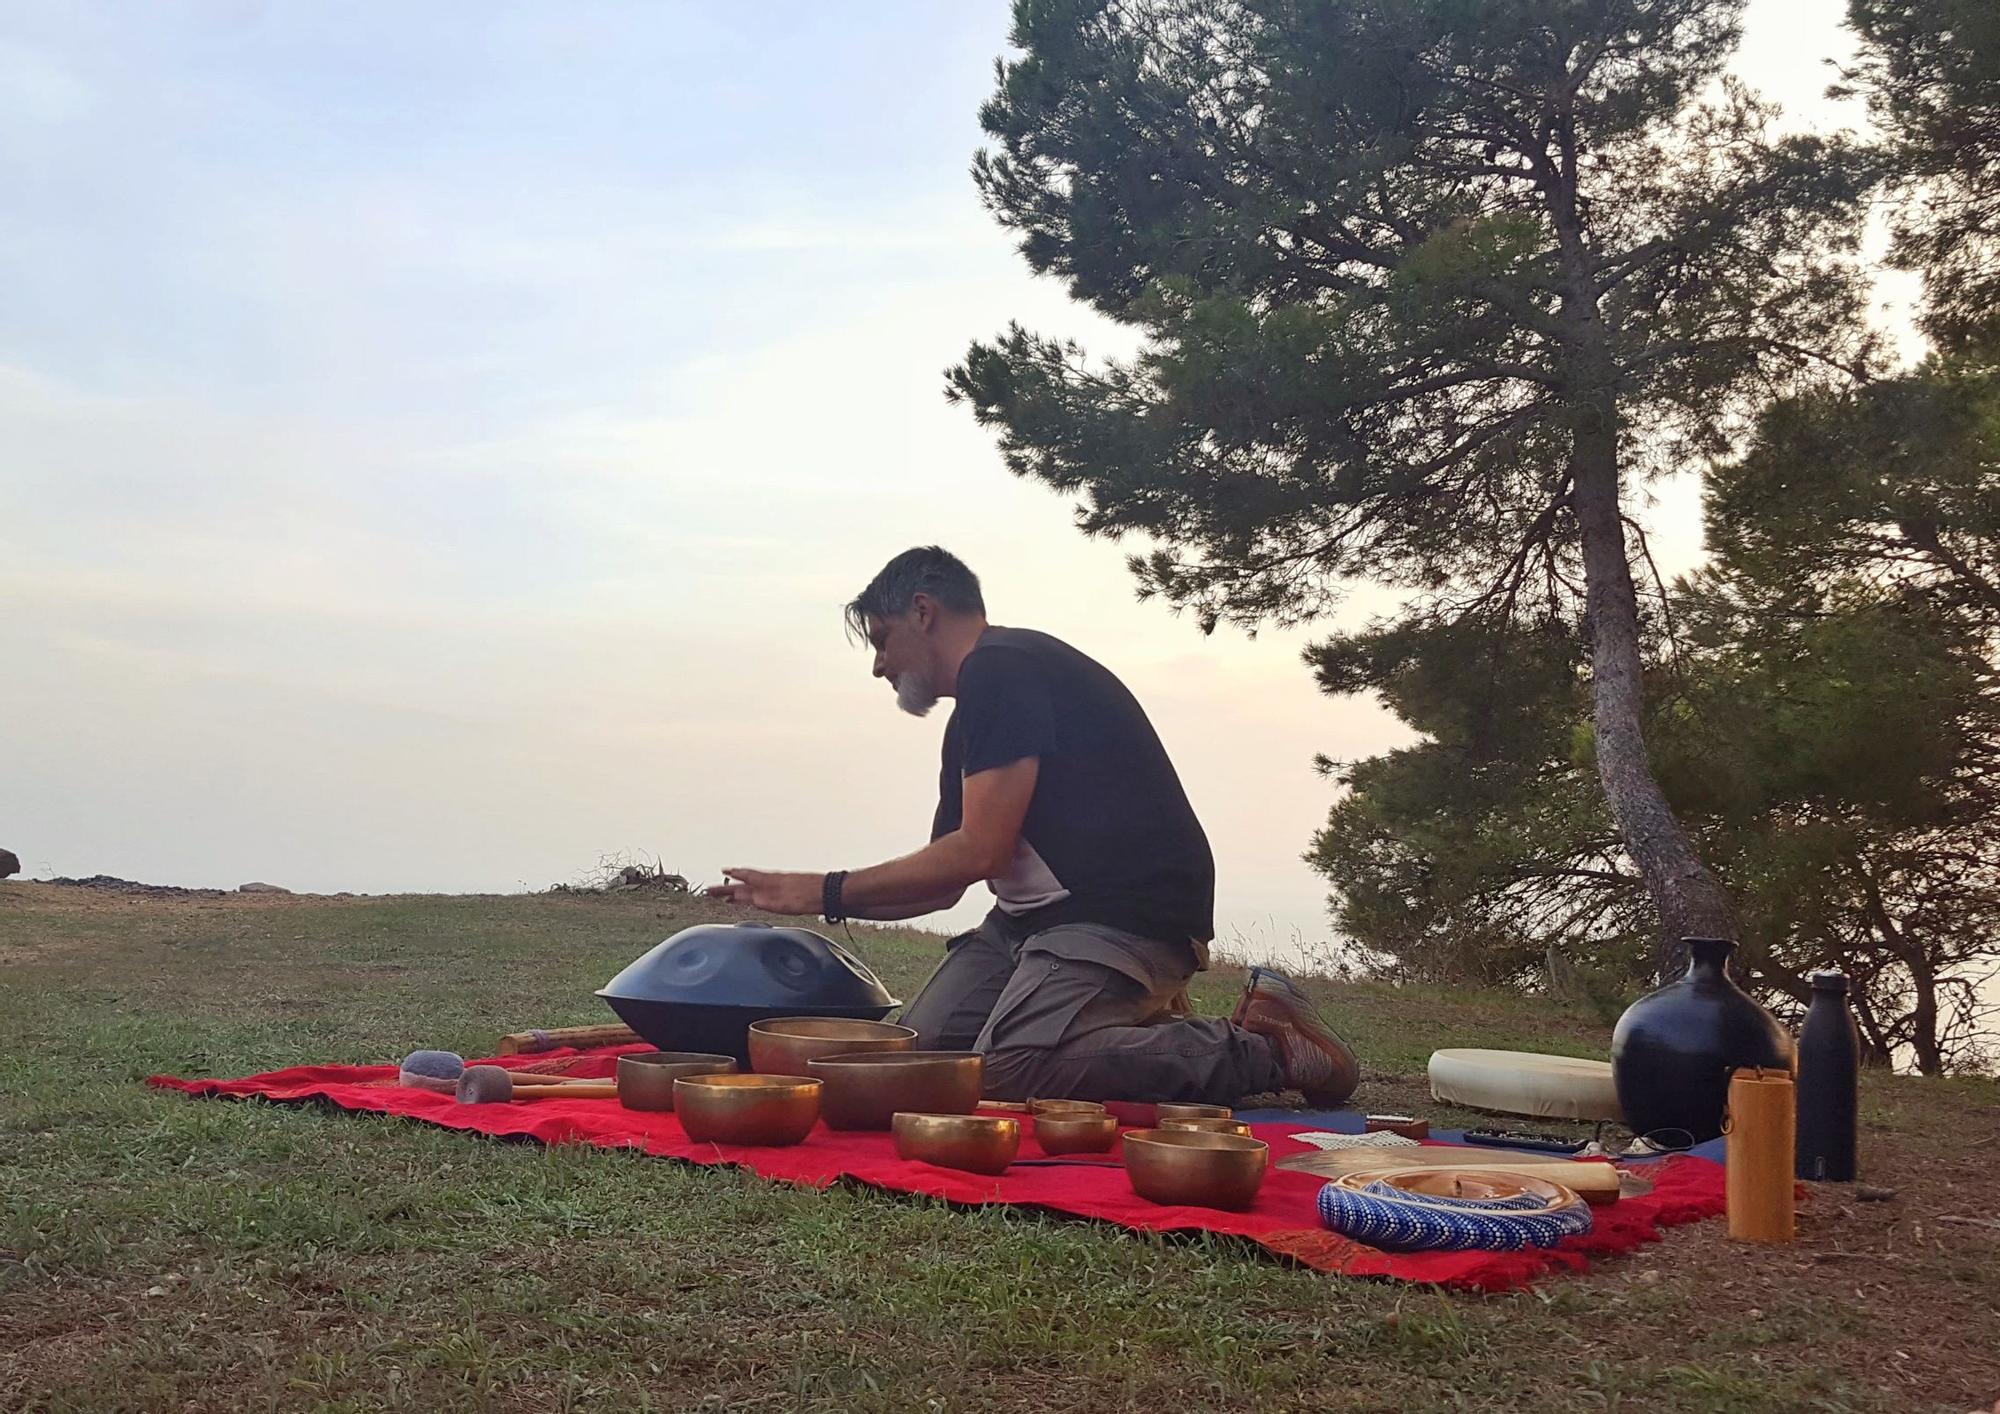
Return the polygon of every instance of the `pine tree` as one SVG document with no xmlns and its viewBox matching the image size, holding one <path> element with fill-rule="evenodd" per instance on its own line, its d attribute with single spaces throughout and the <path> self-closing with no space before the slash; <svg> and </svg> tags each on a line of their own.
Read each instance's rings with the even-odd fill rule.
<svg viewBox="0 0 2000 1414">
<path fill-rule="evenodd" d="M 1216 623 L 1294 622 L 1326 611 L 1357 577 L 1407 590 L 1405 625 L 1505 625 L 1586 617 L 1597 770 L 1618 833 L 1657 907 L 1661 965 L 1683 935 L 1736 933 L 1733 904 L 1660 791 L 1644 740 L 1635 505 L 1646 477 L 1717 454 L 1743 418 L 1785 388 L 1857 375 L 1867 358 L 1853 253 L 1858 204 L 1872 180 L 1867 154 L 1832 136 L 1772 137 L 1768 110 L 1722 73 L 1737 40 L 1740 0 L 1016 0 L 1013 43 L 981 120 L 996 144 L 975 161 L 975 182 L 1034 270 L 1064 278 L 1073 296 L 1143 336 L 1135 358 L 1093 362 L 1078 346 L 1013 327 L 950 371 L 947 391 L 995 429 L 1010 467 L 1075 497 L 1085 533 L 1142 536 L 1152 548 L 1132 561 L 1141 589 Z"/>
<path fill-rule="evenodd" d="M 1991 0 L 1849 0 L 1849 22 L 1864 43 L 1854 86 L 1867 94 L 1874 117 L 1891 136 L 1894 164 L 1907 198 L 1896 224 L 1898 262 L 1924 274 L 1927 304 L 1924 326 L 1940 349 L 1952 353 L 1983 352 L 1989 358 L 2000 356 L 2000 7 Z"/>
<path fill-rule="evenodd" d="M 1760 417 L 1743 455 L 1713 471 L 1705 498 L 1712 562 L 1673 588 L 1671 641 L 1663 613 L 1648 617 L 1648 737 L 1663 790 L 1738 900 L 1747 978 L 1779 1007 L 1804 1005 L 1812 971 L 1833 966 L 1848 974 L 1865 1043 L 1876 1060 L 1905 1057 L 1927 1075 L 1992 1064 L 1991 1007 L 1980 988 L 2000 965 L 2000 433 L 2000 375 L 1937 363 L 1857 389 L 1779 400 Z M 1331 689 L 1368 685 L 1423 738 L 1410 747 L 1336 768 L 1349 793 L 1332 809 L 1309 858 L 1332 884 L 1342 927 L 1395 973 L 1534 988 L 1570 981 L 1602 996 L 1626 986 L 1644 927 L 1641 884 L 1599 800 L 1588 799 L 1591 747 L 1581 642 L 1556 626 L 1487 644 L 1460 628 L 1357 634 L 1321 654 L 1321 675 Z M 1498 656 L 1510 666 L 1496 694 L 1482 664 Z"/>
</svg>

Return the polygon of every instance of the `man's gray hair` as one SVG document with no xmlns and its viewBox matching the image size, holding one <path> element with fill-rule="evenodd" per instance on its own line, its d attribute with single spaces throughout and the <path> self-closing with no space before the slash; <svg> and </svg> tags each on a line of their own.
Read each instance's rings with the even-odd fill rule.
<svg viewBox="0 0 2000 1414">
<path fill-rule="evenodd" d="M 940 546 L 909 548 L 892 559 L 843 610 L 850 636 L 866 640 L 868 618 L 896 618 L 910 611 L 916 593 L 925 593 L 945 608 L 957 613 L 984 614 L 985 609 L 978 579 L 963 562 Z"/>
</svg>

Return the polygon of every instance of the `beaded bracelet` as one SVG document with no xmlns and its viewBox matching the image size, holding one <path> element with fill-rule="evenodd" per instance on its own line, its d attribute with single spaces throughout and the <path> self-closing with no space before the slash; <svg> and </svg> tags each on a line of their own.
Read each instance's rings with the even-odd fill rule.
<svg viewBox="0 0 2000 1414">
<path fill-rule="evenodd" d="M 847 870 L 829 871 L 824 877 L 822 893 L 822 915 L 828 923 L 843 923 L 846 918 L 842 896 Z"/>
</svg>

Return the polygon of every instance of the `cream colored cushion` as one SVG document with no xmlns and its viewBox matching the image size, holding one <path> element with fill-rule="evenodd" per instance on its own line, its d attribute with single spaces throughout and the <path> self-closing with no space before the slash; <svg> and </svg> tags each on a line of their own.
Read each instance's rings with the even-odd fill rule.
<svg viewBox="0 0 2000 1414">
<path fill-rule="evenodd" d="M 1533 1053 L 1471 1048 L 1436 1050 L 1428 1063 L 1432 1095 L 1438 1100 L 1508 1114 L 1588 1120 L 1620 1120 L 1622 1116 L 1609 1062 Z"/>
</svg>

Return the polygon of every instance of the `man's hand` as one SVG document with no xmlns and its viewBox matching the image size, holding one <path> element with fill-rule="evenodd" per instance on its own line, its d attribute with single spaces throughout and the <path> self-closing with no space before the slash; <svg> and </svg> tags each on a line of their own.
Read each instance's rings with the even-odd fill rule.
<svg viewBox="0 0 2000 1414">
<path fill-rule="evenodd" d="M 709 897 L 778 914 L 818 915 L 821 909 L 825 876 L 821 874 L 779 872 L 740 868 L 726 868 L 722 871 L 729 882 L 708 888 L 705 893 Z"/>
</svg>

